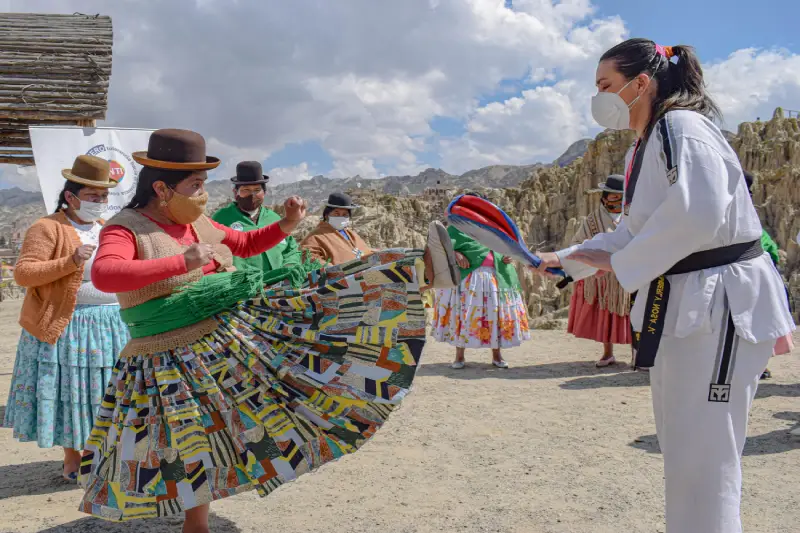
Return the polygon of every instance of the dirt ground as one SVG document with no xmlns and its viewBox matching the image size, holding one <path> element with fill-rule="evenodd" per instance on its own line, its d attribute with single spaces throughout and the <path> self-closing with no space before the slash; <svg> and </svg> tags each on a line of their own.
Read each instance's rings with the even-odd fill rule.
<svg viewBox="0 0 800 533">
<path fill-rule="evenodd" d="M 358 452 L 284 487 L 264 500 L 252 492 L 212 504 L 212 530 L 216 533 L 284 532 L 301 533 L 434 532 L 573 533 L 663 532 L 663 471 L 652 418 L 647 373 L 631 373 L 623 366 L 598 371 L 594 366 L 598 346 L 571 338 L 562 332 L 540 331 L 527 343 L 504 354 L 512 368 L 503 371 L 489 366 L 489 352 L 467 352 L 468 367 L 461 371 L 449 370 L 452 348 L 430 341 L 412 394 L 371 442 Z M 745 477 L 743 512 L 746 532 L 766 533 L 800 531 L 800 439 L 787 433 L 800 423 L 800 364 L 797 353 L 772 360 L 773 379 L 762 383 L 752 413 L 744 461 Z M 44 450 L 12 440 L 11 429 L 0 429 L 0 532 L 92 533 L 180 532 L 180 518 L 111 525 L 76 511 L 80 491 L 60 479 L 61 449 Z M 16 324 L 19 302 L 0 303 L 0 416 L 5 407 L 19 329 Z M 620 349 L 620 359 L 628 360 L 627 351 Z"/>
</svg>

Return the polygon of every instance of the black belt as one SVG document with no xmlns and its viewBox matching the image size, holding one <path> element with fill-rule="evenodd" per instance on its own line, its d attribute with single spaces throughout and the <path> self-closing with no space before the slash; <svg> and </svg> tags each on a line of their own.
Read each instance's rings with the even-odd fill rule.
<svg viewBox="0 0 800 533">
<path fill-rule="evenodd" d="M 757 258 L 764 253 L 760 240 L 757 240 L 694 253 L 677 263 L 664 274 L 652 281 L 649 287 L 645 308 L 645 314 L 641 332 L 637 332 L 634 337 L 634 343 L 637 348 L 635 367 L 648 368 L 653 367 L 663 331 L 670 291 L 670 283 L 666 276 L 681 274 L 722 266 Z"/>
</svg>

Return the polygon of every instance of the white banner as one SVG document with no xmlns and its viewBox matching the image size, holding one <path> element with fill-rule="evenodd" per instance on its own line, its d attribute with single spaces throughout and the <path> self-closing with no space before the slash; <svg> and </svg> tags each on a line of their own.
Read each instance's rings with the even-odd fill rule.
<svg viewBox="0 0 800 533">
<path fill-rule="evenodd" d="M 96 156 L 109 160 L 111 167 L 111 178 L 118 182 L 118 186 L 110 190 L 108 211 L 104 218 L 109 219 L 130 201 L 135 192 L 141 167 L 131 156 L 132 152 L 147 150 L 149 137 L 153 130 L 104 128 L 91 128 L 52 126 L 31 126 L 29 130 L 34 158 L 39 182 L 48 213 L 54 212 L 59 195 L 65 183 L 62 173 L 62 169 L 70 169 L 76 157 L 83 154 Z"/>
</svg>

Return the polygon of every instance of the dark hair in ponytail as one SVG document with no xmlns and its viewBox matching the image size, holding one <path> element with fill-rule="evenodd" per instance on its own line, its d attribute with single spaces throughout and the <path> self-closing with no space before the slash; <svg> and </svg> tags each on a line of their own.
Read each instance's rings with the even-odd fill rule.
<svg viewBox="0 0 800 533">
<path fill-rule="evenodd" d="M 191 176 L 196 171 L 179 171 L 159 169 L 150 167 L 143 167 L 140 173 L 135 194 L 129 203 L 125 208 L 142 208 L 147 206 L 151 200 L 157 197 L 153 184 L 159 181 L 163 182 L 170 188 L 174 188 L 177 184 Z"/>
<path fill-rule="evenodd" d="M 67 180 L 65 183 L 63 188 L 59 195 L 56 208 L 54 212 L 55 214 L 65 209 L 68 205 L 65 194 L 67 191 L 76 196 L 83 189 L 88 186 Z"/>
<path fill-rule="evenodd" d="M 717 105 L 706 91 L 702 68 L 693 48 L 689 46 L 679 45 L 671 47 L 673 57 L 678 61 L 673 62 L 657 50 L 657 44 L 650 40 L 641 38 L 633 38 L 615 46 L 602 55 L 600 61 L 611 60 L 615 62 L 618 71 L 629 80 L 643 73 L 649 74 L 657 83 L 657 90 L 652 106 L 651 125 L 669 111 L 679 109 L 695 111 L 711 119 L 721 119 L 722 115 Z"/>
</svg>

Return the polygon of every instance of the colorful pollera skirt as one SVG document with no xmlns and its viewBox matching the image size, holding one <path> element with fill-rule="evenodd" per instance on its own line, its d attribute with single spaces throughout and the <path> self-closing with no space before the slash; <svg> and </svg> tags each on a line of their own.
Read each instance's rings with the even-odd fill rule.
<svg viewBox="0 0 800 533">
<path fill-rule="evenodd" d="M 41 448 L 60 446 L 81 450 L 89 435 L 118 355 L 129 339 L 127 327 L 121 318 L 118 305 L 77 305 L 68 326 L 54 345 L 42 342 L 26 331 L 22 331 L 18 345 L 7 407 L 5 411 L 3 426 L 13 428 L 13 436 L 21 442 L 36 441 Z"/>
<path fill-rule="evenodd" d="M 514 288 L 500 288 L 493 267 L 479 267 L 467 276 L 461 283 L 459 289 L 446 289 L 437 291 L 435 299 L 432 335 L 435 340 L 448 343 L 459 348 L 485 348 L 498 349 L 518 346 L 524 341 L 530 339 L 527 311 L 519 291 Z"/>
<path fill-rule="evenodd" d="M 285 286 L 268 287 L 265 297 L 248 300 L 215 317 L 219 328 L 190 345 L 160 353 L 121 358 L 114 371 L 82 459 L 81 480 L 86 490 L 79 510 L 99 517 L 117 521 L 169 515 L 254 489 L 264 497 L 284 483 L 360 448 L 382 425 L 410 389 L 425 341 L 425 317 L 418 281 L 422 265 L 422 251 L 386 250 L 356 261 L 315 272 L 299 291 Z"/>
</svg>

